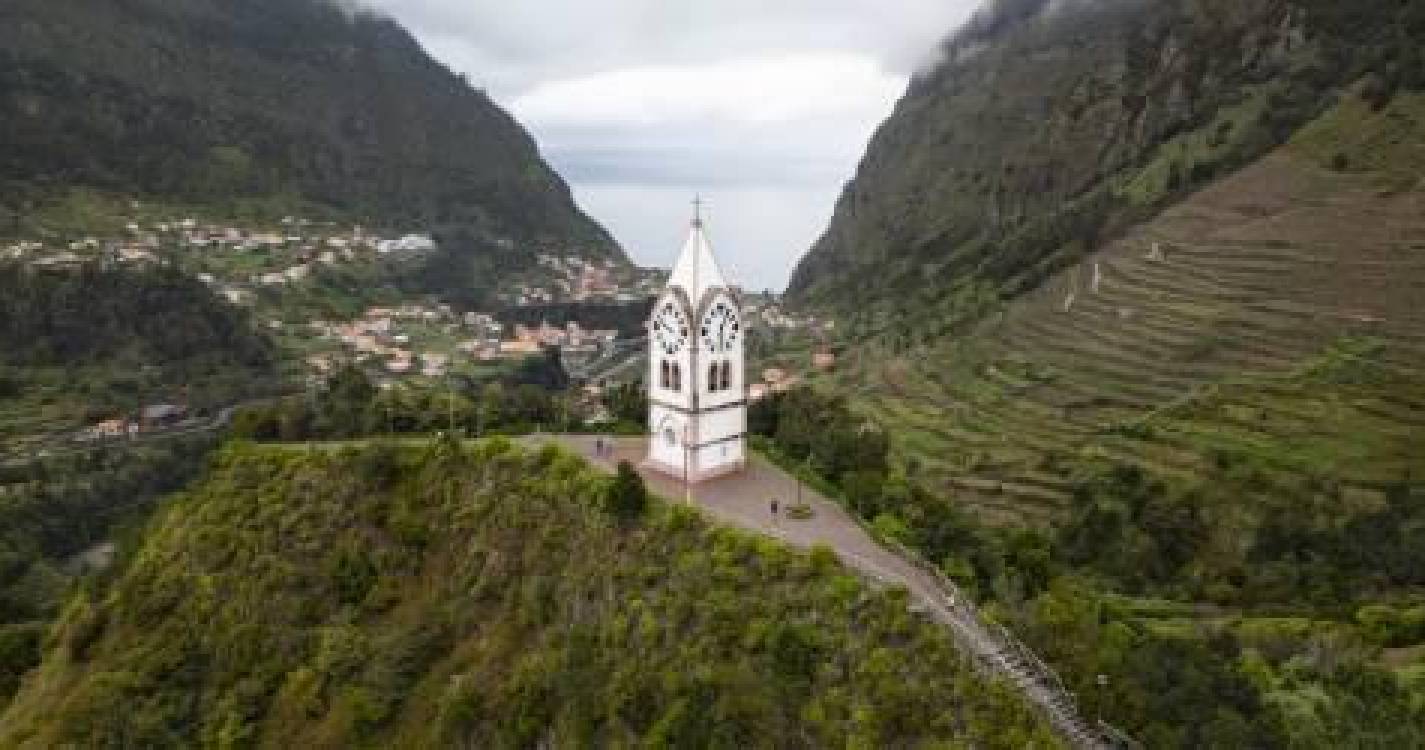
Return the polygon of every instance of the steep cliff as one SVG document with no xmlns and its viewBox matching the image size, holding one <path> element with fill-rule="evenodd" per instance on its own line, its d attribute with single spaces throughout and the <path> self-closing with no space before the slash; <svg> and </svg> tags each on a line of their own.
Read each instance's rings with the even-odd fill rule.
<svg viewBox="0 0 1425 750">
<path fill-rule="evenodd" d="M 1379 0 L 1359 4 L 1330 0 L 1063 0 L 1006 0 L 990 4 L 943 45 L 943 62 L 916 77 L 891 116 L 876 133 L 855 176 L 840 198 L 831 224 L 797 269 L 789 289 L 793 299 L 848 310 L 869 310 L 877 330 L 906 315 L 914 328 L 943 328 L 982 315 L 992 301 L 1027 291 L 1124 228 L 1179 200 L 1194 188 L 1262 156 L 1323 110 L 1342 87 L 1364 78 L 1374 97 L 1387 100 L 1394 87 L 1422 80 L 1416 43 L 1425 27 L 1422 4 Z"/>
</svg>

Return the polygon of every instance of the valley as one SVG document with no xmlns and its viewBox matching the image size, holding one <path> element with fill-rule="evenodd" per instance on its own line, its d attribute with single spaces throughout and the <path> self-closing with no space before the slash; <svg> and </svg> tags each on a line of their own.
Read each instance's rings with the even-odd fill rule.
<svg viewBox="0 0 1425 750">
<path fill-rule="evenodd" d="M 714 255 L 700 196 L 673 270 L 637 266 L 541 155 L 545 147 L 578 177 L 581 198 L 633 178 L 681 184 L 688 169 L 733 193 L 725 166 L 767 158 L 749 136 L 737 158 L 669 146 L 691 111 L 719 138 L 765 130 L 812 145 L 820 124 L 770 109 L 719 121 L 753 94 L 685 61 L 649 58 L 646 69 L 604 70 L 603 47 L 572 63 L 535 24 L 481 30 L 541 42 L 526 58 L 456 54 L 469 27 L 420 37 L 481 74 L 457 73 L 383 10 L 319 0 L 16 1 L 0 10 L 0 746 L 283 747 L 1413 747 L 1425 745 L 1425 164 L 1425 7 L 1419 0 L 986 0 L 897 80 L 890 57 L 867 58 L 905 86 L 782 293 L 750 294 L 733 274 L 760 245 Z M 688 105 L 655 138 L 660 85 L 677 80 Z M 819 94 L 815 117 L 852 117 L 832 105 L 854 75 Z M 788 160 L 757 167 L 789 185 L 806 177 Z M 536 118 L 541 145 L 496 100 Z M 778 201 L 748 212 L 773 229 Z M 786 75 L 774 54 L 752 67 Z"/>
</svg>

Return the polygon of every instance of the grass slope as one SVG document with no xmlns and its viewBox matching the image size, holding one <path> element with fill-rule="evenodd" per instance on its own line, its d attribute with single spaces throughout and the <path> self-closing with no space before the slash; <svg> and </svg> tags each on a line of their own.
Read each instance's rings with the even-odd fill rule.
<svg viewBox="0 0 1425 750">
<path fill-rule="evenodd" d="M 111 588 L 78 595 L 48 639 L 45 660 L 0 719 L 0 746 L 29 748 L 60 745 L 336 747 L 663 746 L 1052 746 L 1048 731 L 1005 686 L 979 681 L 942 628 L 914 619 L 900 593 L 870 591 L 823 550 L 806 554 L 707 523 L 687 509 L 655 503 L 638 523 L 622 526 L 600 508 L 607 480 L 578 459 L 552 449 L 533 454 L 492 440 L 472 448 L 368 446 L 322 451 L 234 444 L 220 455 L 206 480 L 171 501 Z"/>
<path fill-rule="evenodd" d="M 1078 471 L 1087 464 L 1132 463 L 1162 477 L 1188 480 L 1209 475 L 1225 463 L 1251 462 L 1269 477 L 1311 476 L 1349 493 L 1377 493 L 1387 484 L 1411 479 L 1425 460 L 1425 387 L 1418 373 L 1425 356 L 1425 315 L 1417 302 L 1425 281 L 1425 213 L 1419 184 L 1407 184 L 1394 164 L 1414 164 L 1425 135 L 1420 95 L 1403 95 L 1378 113 L 1349 97 L 1281 151 L 1196 194 L 1019 299 L 966 336 L 932 343 L 899 357 L 863 351 L 844 378 L 867 410 L 897 431 L 900 451 L 962 500 L 1001 520 L 1047 522 L 1066 510 Z"/>
</svg>

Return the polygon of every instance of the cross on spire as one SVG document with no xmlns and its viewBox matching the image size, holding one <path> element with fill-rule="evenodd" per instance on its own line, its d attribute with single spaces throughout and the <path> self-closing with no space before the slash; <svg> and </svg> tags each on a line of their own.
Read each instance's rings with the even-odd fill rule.
<svg viewBox="0 0 1425 750">
<path fill-rule="evenodd" d="M 728 286 L 714 258 L 705 230 L 703 211 L 708 203 L 699 194 L 692 202 L 694 213 L 687 240 L 669 278 L 669 285 L 682 288 L 690 300 L 701 300 L 703 294 L 710 288 Z"/>
</svg>

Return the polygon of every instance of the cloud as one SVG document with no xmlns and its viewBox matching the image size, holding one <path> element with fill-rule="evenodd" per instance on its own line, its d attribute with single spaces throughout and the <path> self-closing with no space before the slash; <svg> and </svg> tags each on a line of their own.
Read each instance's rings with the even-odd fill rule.
<svg viewBox="0 0 1425 750">
<path fill-rule="evenodd" d="M 615 124 L 639 127 L 705 122 L 754 125 L 785 124 L 818 117 L 835 117 L 859 113 L 868 101 L 879 107 L 899 95 L 905 83 L 904 77 L 882 71 L 874 59 L 860 55 L 828 53 L 725 60 L 698 66 L 660 66 L 636 67 L 544 83 L 512 101 L 510 106 L 519 117 L 546 125 L 607 127 Z"/>
<path fill-rule="evenodd" d="M 547 154 L 573 181 L 606 184 L 749 185 L 784 185 L 831 181 L 837 185 L 853 166 L 870 130 L 883 118 L 905 86 L 905 76 L 885 71 L 870 57 L 844 53 L 826 53 L 725 60 L 702 65 L 637 67 L 547 83 L 510 102 L 512 111 L 535 132 Z"/>
<path fill-rule="evenodd" d="M 524 0 L 513 3 L 461 0 L 365 0 L 369 5 L 387 11 L 407 25 L 441 58 L 499 97 L 514 97 L 546 82 L 644 66 L 699 66 L 731 59 L 752 59 L 774 54 L 845 52 L 871 57 L 889 72 L 908 75 L 934 55 L 938 41 L 967 18 L 980 0 L 778 0 L 723 0 L 718 3 L 659 0 L 605 0 L 601 2 Z"/>
<path fill-rule="evenodd" d="M 571 183 L 580 202 L 641 260 L 656 262 L 676 248 L 693 192 L 713 192 L 718 230 L 746 284 L 779 287 L 793 263 L 823 228 L 840 185 L 850 177 L 872 131 L 888 114 L 913 72 L 936 57 L 940 41 L 968 17 L 980 0 L 723 0 L 715 3 L 686 0 L 519 0 L 362 0 L 406 25 L 433 55 L 510 109 L 534 134 L 543 153 Z"/>
</svg>

